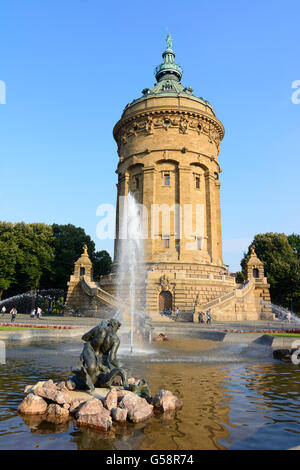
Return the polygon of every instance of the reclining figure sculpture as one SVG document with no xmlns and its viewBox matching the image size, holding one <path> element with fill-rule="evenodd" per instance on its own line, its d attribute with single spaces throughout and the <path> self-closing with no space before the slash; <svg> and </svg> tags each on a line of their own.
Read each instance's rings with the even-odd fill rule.
<svg viewBox="0 0 300 470">
<path fill-rule="evenodd" d="M 80 366 L 71 370 L 75 374 L 72 378 L 78 388 L 83 390 L 94 391 L 96 387 L 110 387 L 117 376 L 121 378 L 122 383 L 125 390 L 129 390 L 151 401 L 151 395 L 145 379 L 141 379 L 137 385 L 132 384 L 128 385 L 127 372 L 122 368 L 122 364 L 117 359 L 117 352 L 120 344 L 120 340 L 116 333 L 122 324 L 115 319 L 101 321 L 101 323 L 83 335 L 82 339 L 85 343 L 80 358 Z"/>
</svg>

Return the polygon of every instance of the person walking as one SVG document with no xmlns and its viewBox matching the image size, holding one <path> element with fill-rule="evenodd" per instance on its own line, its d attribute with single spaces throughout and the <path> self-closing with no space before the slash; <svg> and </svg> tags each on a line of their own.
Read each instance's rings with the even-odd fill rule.
<svg viewBox="0 0 300 470">
<path fill-rule="evenodd" d="M 6 313 L 6 308 L 4 305 L 1 310 L 1 312 L 4 316 Z"/>
<path fill-rule="evenodd" d="M 198 315 L 198 322 L 200 323 L 204 323 L 204 314 L 201 310 Z"/>
<path fill-rule="evenodd" d="M 37 307 L 37 311 L 36 315 L 39 320 L 42 316 L 42 309 L 39 307 Z"/>
<path fill-rule="evenodd" d="M 33 308 L 30 314 L 30 317 L 33 319 L 35 316 L 36 312 L 35 308 Z"/>
<path fill-rule="evenodd" d="M 12 308 L 10 312 L 11 316 L 11 322 L 14 322 L 17 314 L 17 310 L 14 306 L 14 308 Z"/>
<path fill-rule="evenodd" d="M 290 324 L 291 321 L 291 313 L 289 310 L 287 314 L 287 319 Z"/>
<path fill-rule="evenodd" d="M 211 314 L 209 309 L 206 313 L 206 324 L 211 324 Z"/>
</svg>

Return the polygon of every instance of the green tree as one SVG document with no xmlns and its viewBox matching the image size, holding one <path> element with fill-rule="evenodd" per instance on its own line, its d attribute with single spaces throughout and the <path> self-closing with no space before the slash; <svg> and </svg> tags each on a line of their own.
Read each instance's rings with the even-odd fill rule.
<svg viewBox="0 0 300 470">
<path fill-rule="evenodd" d="M 3 292 L 7 290 L 15 281 L 17 254 L 18 248 L 16 242 L 12 223 L 0 222 L 0 299 L 1 299 Z"/>
<path fill-rule="evenodd" d="M 43 277 L 43 287 L 66 289 L 70 276 L 73 272 L 74 268 L 74 263 L 81 255 L 83 251 L 83 245 L 86 244 L 88 248 L 88 252 L 91 258 L 92 258 L 95 251 L 95 245 L 90 236 L 85 233 L 84 229 L 80 227 L 76 227 L 72 224 L 64 225 L 53 224 L 52 226 L 54 238 L 54 243 L 55 257 L 53 263 L 53 273 L 49 276 Z"/>
<path fill-rule="evenodd" d="M 245 279 L 244 273 L 240 271 L 236 273 L 236 282 L 238 283 L 242 283 Z"/>
<path fill-rule="evenodd" d="M 4 290 L 6 297 L 39 288 L 60 288 L 66 290 L 70 276 L 73 272 L 75 261 L 82 255 L 84 243 L 88 246 L 88 252 L 94 268 L 94 275 L 97 280 L 101 274 L 109 274 L 112 261 L 109 254 L 105 251 L 95 252 L 95 244 L 82 228 L 70 224 L 66 225 L 55 224 L 51 226 L 39 223 L 31 224 L 20 223 L 14 224 L 3 222 L 0 225 L 0 299 Z"/>
<path fill-rule="evenodd" d="M 253 242 L 249 246 L 248 250 L 241 262 L 242 270 L 243 274 L 246 275 L 246 265 L 250 255 L 251 246 L 254 245 L 256 253 L 264 264 L 264 268 L 270 287 L 270 292 L 272 301 L 286 307 L 290 307 L 291 300 L 293 300 L 293 304 L 296 309 L 300 309 L 300 260 L 290 243 L 288 237 L 282 233 L 266 233 L 255 235 Z"/>
<path fill-rule="evenodd" d="M 112 260 L 108 252 L 104 250 L 100 251 L 98 251 L 93 254 L 92 253 L 91 260 L 93 264 L 93 275 L 95 280 L 99 280 L 100 275 L 105 275 L 109 274 L 111 270 Z"/>
<path fill-rule="evenodd" d="M 26 224 L 22 222 L 14 225 L 14 231 L 15 241 L 18 248 L 17 253 L 15 282 L 14 289 L 17 292 L 10 292 L 11 294 L 23 292 L 34 289 L 39 287 L 42 276 L 50 276 L 52 272 L 52 266 L 54 259 L 54 240 L 51 226 L 41 223 Z"/>
<path fill-rule="evenodd" d="M 295 234 L 293 233 L 287 237 L 288 239 L 288 241 L 297 257 L 300 258 L 300 235 Z"/>
</svg>

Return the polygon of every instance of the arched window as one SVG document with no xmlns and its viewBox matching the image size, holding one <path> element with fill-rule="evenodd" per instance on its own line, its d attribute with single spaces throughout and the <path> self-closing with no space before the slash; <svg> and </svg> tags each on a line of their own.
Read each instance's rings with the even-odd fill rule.
<svg viewBox="0 0 300 470">
<path fill-rule="evenodd" d="M 255 278 L 259 278 L 259 272 L 258 268 L 253 268 L 253 277 Z"/>
<path fill-rule="evenodd" d="M 85 268 L 84 267 L 80 267 L 80 276 L 84 276 L 85 274 Z"/>
</svg>

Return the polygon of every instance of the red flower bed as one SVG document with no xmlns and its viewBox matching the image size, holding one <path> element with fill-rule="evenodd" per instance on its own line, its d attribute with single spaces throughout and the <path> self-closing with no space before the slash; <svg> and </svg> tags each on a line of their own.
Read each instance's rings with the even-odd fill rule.
<svg viewBox="0 0 300 470">
<path fill-rule="evenodd" d="M 0 326 L 4 326 L 8 327 L 11 326 L 29 328 L 38 328 L 57 329 L 69 329 L 78 328 L 81 326 L 77 326 L 67 325 L 69 326 L 63 325 L 45 325 L 25 324 L 17 323 L 11 322 L 13 323 L 0 323 Z"/>
</svg>

